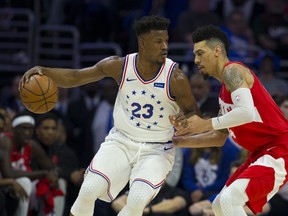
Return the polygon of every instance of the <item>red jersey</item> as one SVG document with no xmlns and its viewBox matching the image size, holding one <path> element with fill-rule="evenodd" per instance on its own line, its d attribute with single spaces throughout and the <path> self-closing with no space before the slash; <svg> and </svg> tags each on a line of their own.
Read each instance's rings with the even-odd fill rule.
<svg viewBox="0 0 288 216">
<path fill-rule="evenodd" d="M 267 148 L 272 145 L 276 140 L 283 135 L 288 133 L 288 122 L 279 108 L 270 95 L 260 82 L 256 75 L 248 68 L 255 79 L 252 88 L 250 88 L 253 99 L 255 108 L 256 108 L 259 121 L 249 123 L 234 127 L 229 128 L 229 131 L 234 140 L 240 145 L 249 151 L 253 151 L 259 149 Z M 230 111 L 234 108 L 234 105 L 231 98 L 231 93 L 227 91 L 226 87 L 224 83 L 222 83 L 222 87 L 219 94 L 219 100 L 220 108 L 223 114 L 224 114 Z M 239 64 L 247 68 L 248 67 L 238 62 L 227 62 L 224 67 L 228 66 L 230 64 L 234 63 Z M 284 145 L 288 145 L 287 139 L 285 142 L 280 142 Z"/>
<path fill-rule="evenodd" d="M 11 164 L 12 168 L 16 170 L 29 171 L 31 171 L 32 170 L 30 166 L 31 156 L 31 148 L 30 144 L 23 147 L 22 148 L 20 152 L 16 149 L 14 142 L 13 134 L 10 132 L 5 132 L 5 134 L 9 137 L 13 144 L 13 148 L 10 156 Z"/>
</svg>

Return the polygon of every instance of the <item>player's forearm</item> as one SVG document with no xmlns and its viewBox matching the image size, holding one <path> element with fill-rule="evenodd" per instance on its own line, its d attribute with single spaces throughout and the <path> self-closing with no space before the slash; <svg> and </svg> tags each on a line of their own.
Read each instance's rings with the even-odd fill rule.
<svg viewBox="0 0 288 216">
<path fill-rule="evenodd" d="M 173 140 L 174 144 L 178 147 L 192 148 L 196 148 L 215 147 L 219 147 L 223 146 L 228 135 L 229 134 L 219 132 L 217 131 L 211 131 L 191 136 L 182 136 L 174 137 Z"/>
<path fill-rule="evenodd" d="M 41 72 L 45 75 L 46 75 L 52 79 L 58 87 L 67 88 L 76 87 L 92 82 L 105 78 L 104 74 L 99 73 L 95 71 L 94 67 L 87 68 L 81 69 L 71 69 L 57 68 L 53 68 L 41 67 Z"/>
</svg>

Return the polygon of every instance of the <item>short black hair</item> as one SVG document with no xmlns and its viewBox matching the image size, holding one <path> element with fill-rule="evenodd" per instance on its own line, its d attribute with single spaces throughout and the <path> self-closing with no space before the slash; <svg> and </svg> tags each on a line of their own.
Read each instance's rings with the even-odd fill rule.
<svg viewBox="0 0 288 216">
<path fill-rule="evenodd" d="M 194 44 L 205 40 L 207 41 L 207 45 L 211 47 L 215 46 L 215 42 L 219 42 L 219 41 L 223 44 L 227 55 L 228 55 L 229 49 L 230 47 L 228 39 L 226 33 L 221 30 L 220 28 L 213 25 L 205 25 L 207 26 L 202 26 L 196 29 L 193 33 L 192 39 Z"/>
<path fill-rule="evenodd" d="M 145 33 L 148 33 L 153 30 L 168 30 L 168 28 L 170 24 L 170 20 L 166 18 L 158 16 L 154 16 L 145 16 L 140 19 L 135 21 L 133 24 L 133 28 L 137 36 L 139 36 Z"/>
<path fill-rule="evenodd" d="M 55 121 L 58 125 L 58 116 L 55 114 L 51 112 L 47 112 L 49 113 L 42 114 L 37 116 L 36 121 L 36 122 L 35 126 L 38 127 L 39 127 L 44 120 L 50 119 L 55 120 Z"/>
</svg>

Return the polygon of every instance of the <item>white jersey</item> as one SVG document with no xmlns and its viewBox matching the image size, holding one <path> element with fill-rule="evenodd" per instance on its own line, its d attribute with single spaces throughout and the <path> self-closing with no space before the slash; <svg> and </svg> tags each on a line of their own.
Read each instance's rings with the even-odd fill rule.
<svg viewBox="0 0 288 216">
<path fill-rule="evenodd" d="M 137 71 L 136 64 L 138 53 L 126 55 L 119 89 L 114 108 L 114 127 L 128 137 L 133 140 L 140 142 L 170 142 L 174 133 L 173 127 L 169 121 L 169 116 L 178 113 L 180 109 L 175 100 L 170 94 L 170 81 L 171 75 L 176 63 L 167 58 L 165 62 L 162 65 L 155 77 L 150 80 L 144 80 Z"/>
</svg>

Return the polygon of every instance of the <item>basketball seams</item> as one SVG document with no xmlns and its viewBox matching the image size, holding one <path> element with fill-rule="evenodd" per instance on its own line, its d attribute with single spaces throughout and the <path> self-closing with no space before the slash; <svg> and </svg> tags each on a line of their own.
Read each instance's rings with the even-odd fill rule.
<svg viewBox="0 0 288 216">
<path fill-rule="evenodd" d="M 38 85 L 42 93 L 43 99 L 45 103 L 46 109 L 47 112 L 49 110 L 48 107 L 45 94 L 48 92 L 44 93 L 44 92 L 40 84 L 39 85 L 39 81 L 33 76 L 32 76 Z M 47 92 L 49 89 L 50 80 L 48 78 L 49 83 L 48 81 L 48 89 Z M 36 112 L 38 110 L 37 108 Z"/>
<path fill-rule="evenodd" d="M 22 103 L 35 103 L 43 101 L 44 99 L 43 98 L 39 100 L 30 101 L 26 101 L 22 100 Z M 56 91 L 52 94 L 49 96 L 45 98 L 48 99 L 52 97 L 59 92 L 58 91 L 56 88 Z M 56 100 L 54 103 L 57 102 L 58 98 L 58 96 Z M 46 102 L 46 101 L 45 99 L 45 103 L 50 103 L 48 102 L 50 101 Z M 41 96 L 40 94 L 39 96 Z"/>
<path fill-rule="evenodd" d="M 37 94 L 29 89 L 26 88 L 24 84 L 23 90 L 24 89 L 30 93 L 36 96 L 42 96 L 42 94 Z"/>
</svg>

